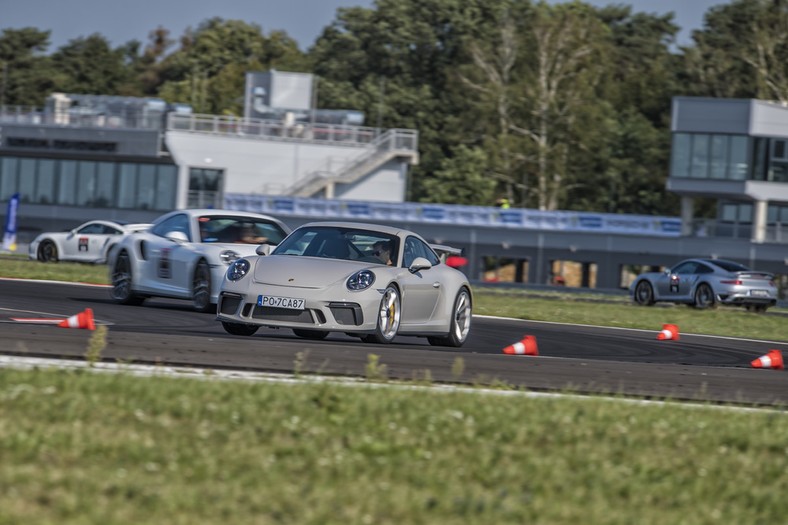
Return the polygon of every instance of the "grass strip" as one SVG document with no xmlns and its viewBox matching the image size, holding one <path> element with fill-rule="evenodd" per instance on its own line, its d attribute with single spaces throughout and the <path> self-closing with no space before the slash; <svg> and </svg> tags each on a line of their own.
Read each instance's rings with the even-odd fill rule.
<svg viewBox="0 0 788 525">
<path fill-rule="evenodd" d="M 20 371 L 0 370 L 0 523 L 261 523 L 339 524 L 596 523 L 614 524 L 717 523 L 783 523 L 788 512 L 788 444 L 788 417 L 781 413 L 729 411 L 668 405 L 633 405 L 599 400 L 537 399 L 382 389 L 362 390 L 327 384 L 283 385 L 220 382 L 158 377 L 147 378 L 68 371 Z"/>
</svg>

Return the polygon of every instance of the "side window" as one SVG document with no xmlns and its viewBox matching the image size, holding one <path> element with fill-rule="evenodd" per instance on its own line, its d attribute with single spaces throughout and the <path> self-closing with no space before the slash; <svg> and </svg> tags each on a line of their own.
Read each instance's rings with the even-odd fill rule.
<svg viewBox="0 0 788 525">
<path fill-rule="evenodd" d="M 422 241 L 414 237 L 408 237 L 405 242 L 403 266 L 408 268 L 417 257 L 422 257 L 426 259 L 434 266 L 439 264 L 440 260 L 430 247 Z"/>
<path fill-rule="evenodd" d="M 696 264 L 695 262 L 686 262 L 681 264 L 672 270 L 672 273 L 677 274 L 690 274 L 695 272 Z"/>
<path fill-rule="evenodd" d="M 706 265 L 702 264 L 698 264 L 696 270 L 695 268 L 695 273 L 698 274 L 704 274 L 713 273 L 713 269 Z"/>
<path fill-rule="evenodd" d="M 77 234 L 99 234 L 104 233 L 104 226 L 100 224 L 90 224 L 78 230 Z"/>
<path fill-rule="evenodd" d="M 152 233 L 163 238 L 170 232 L 176 231 L 184 233 L 191 242 L 192 239 L 189 227 L 189 221 L 187 216 L 183 214 L 179 214 L 169 218 L 155 226 L 151 230 Z"/>
</svg>

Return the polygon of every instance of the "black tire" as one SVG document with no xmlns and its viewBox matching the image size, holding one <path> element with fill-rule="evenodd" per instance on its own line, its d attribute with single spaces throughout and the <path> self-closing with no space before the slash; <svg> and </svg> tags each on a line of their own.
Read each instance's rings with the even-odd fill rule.
<svg viewBox="0 0 788 525">
<path fill-rule="evenodd" d="M 47 239 L 41 242 L 38 248 L 37 257 L 39 261 L 44 262 L 58 262 L 58 251 L 56 246 L 53 241 Z"/>
<path fill-rule="evenodd" d="M 230 322 L 222 321 L 222 325 L 225 331 L 230 334 L 234 335 L 245 336 L 250 336 L 256 333 L 259 327 L 255 325 L 244 324 L 240 323 L 234 323 Z"/>
<path fill-rule="evenodd" d="M 322 340 L 326 338 L 329 332 L 325 331 L 318 330 L 302 329 L 293 329 L 294 334 L 299 337 L 312 340 Z"/>
<path fill-rule="evenodd" d="M 434 346 L 438 346 L 461 347 L 466 340 L 470 330 L 472 315 L 472 307 L 470 293 L 466 288 L 462 288 L 458 293 L 455 299 L 453 307 L 449 334 L 444 337 L 428 337 L 429 343 Z"/>
<path fill-rule="evenodd" d="M 633 299 L 636 304 L 643 306 L 651 306 L 655 304 L 653 288 L 648 281 L 643 280 L 637 284 L 633 295 Z"/>
<path fill-rule="evenodd" d="M 216 307 L 211 302 L 211 275 L 209 266 L 205 260 L 200 260 L 195 267 L 192 283 L 192 303 L 195 310 L 204 313 L 214 311 Z"/>
<path fill-rule="evenodd" d="M 363 341 L 368 343 L 387 344 L 391 343 L 396 336 L 399 326 L 401 318 L 401 301 L 398 288 L 391 283 L 385 290 L 379 306 L 375 332 L 363 337 Z"/>
<path fill-rule="evenodd" d="M 694 296 L 693 306 L 697 309 L 706 309 L 716 307 L 714 294 L 710 286 L 705 283 L 700 283 L 696 289 Z"/>
<path fill-rule="evenodd" d="M 112 270 L 110 295 L 115 302 L 126 305 L 141 305 L 145 298 L 133 292 L 133 276 L 130 259 L 127 252 L 123 251 L 118 255 Z"/>
</svg>

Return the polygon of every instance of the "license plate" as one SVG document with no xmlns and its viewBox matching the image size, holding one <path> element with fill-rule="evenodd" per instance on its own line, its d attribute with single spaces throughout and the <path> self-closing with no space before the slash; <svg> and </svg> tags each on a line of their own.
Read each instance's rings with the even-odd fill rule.
<svg viewBox="0 0 788 525">
<path fill-rule="evenodd" d="M 270 307 L 291 309 L 298 310 L 304 310 L 304 299 L 290 298 L 286 297 L 258 295 L 257 305 L 263 307 Z"/>
<path fill-rule="evenodd" d="M 768 291 L 764 290 L 751 290 L 750 293 L 751 296 L 762 297 L 768 297 Z"/>
</svg>

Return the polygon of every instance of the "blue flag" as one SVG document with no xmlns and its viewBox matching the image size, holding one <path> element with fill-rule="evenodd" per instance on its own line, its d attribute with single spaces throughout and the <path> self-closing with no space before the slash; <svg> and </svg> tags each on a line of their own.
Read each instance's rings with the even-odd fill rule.
<svg viewBox="0 0 788 525">
<path fill-rule="evenodd" d="M 15 193 L 9 200 L 6 217 L 6 223 L 3 236 L 2 249 L 6 251 L 16 251 L 16 216 L 20 197 L 19 193 Z"/>
</svg>

